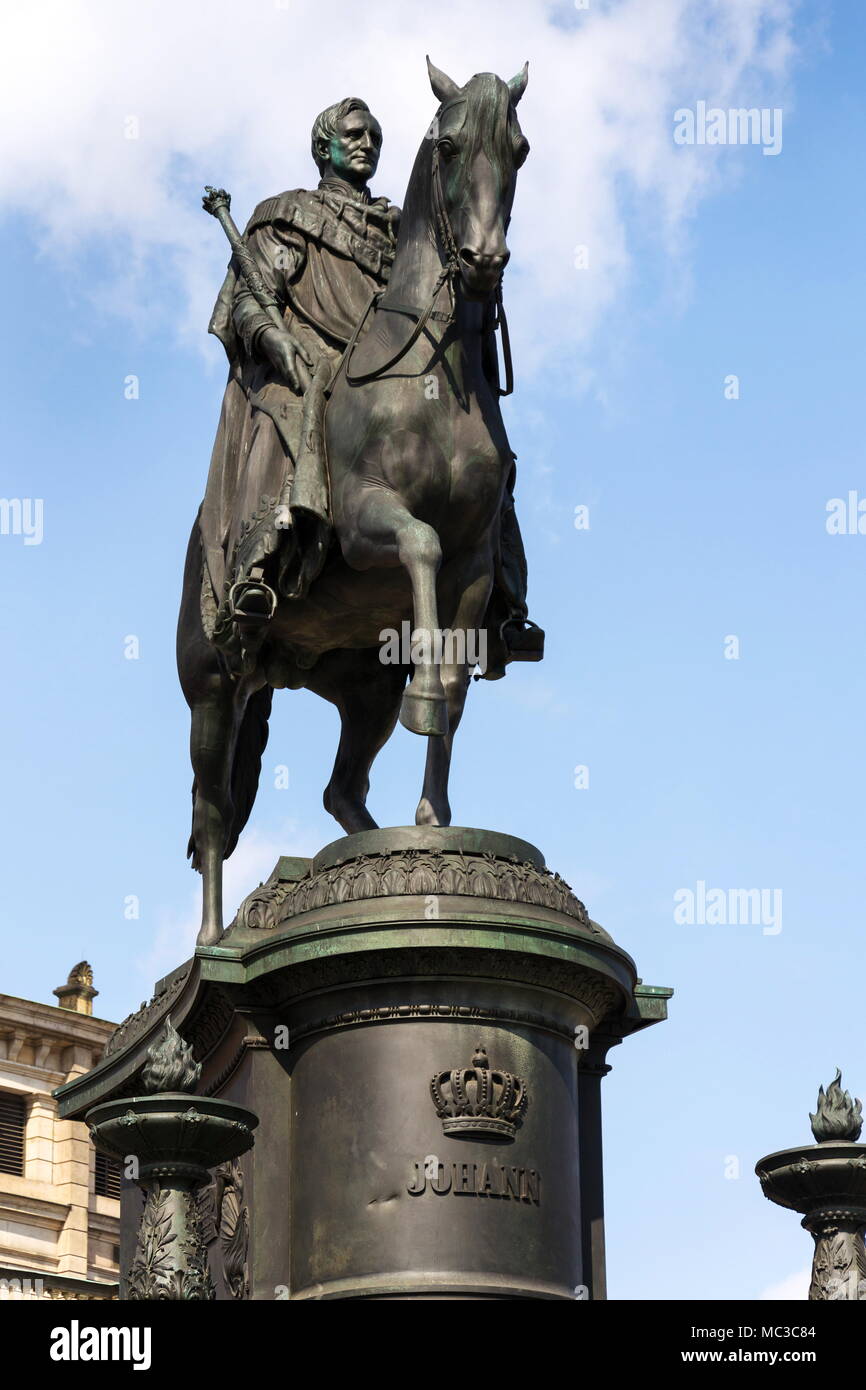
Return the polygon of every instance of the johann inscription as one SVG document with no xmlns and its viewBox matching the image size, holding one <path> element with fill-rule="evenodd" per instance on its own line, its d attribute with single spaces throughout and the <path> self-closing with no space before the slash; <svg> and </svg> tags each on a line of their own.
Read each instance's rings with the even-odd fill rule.
<svg viewBox="0 0 866 1390">
<path fill-rule="evenodd" d="M 535 1169 L 490 1162 L 477 1162 L 469 1161 L 446 1163 L 429 1158 L 414 1161 L 412 1178 L 406 1188 L 410 1195 L 419 1196 L 428 1190 L 439 1196 L 448 1194 L 510 1199 L 538 1205 L 540 1201 L 540 1173 Z"/>
</svg>

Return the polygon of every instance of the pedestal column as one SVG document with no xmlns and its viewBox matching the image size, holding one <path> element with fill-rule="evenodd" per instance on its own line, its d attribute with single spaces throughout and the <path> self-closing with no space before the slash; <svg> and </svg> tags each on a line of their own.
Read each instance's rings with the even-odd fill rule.
<svg viewBox="0 0 866 1390">
<path fill-rule="evenodd" d="M 815 1243 L 809 1301 L 866 1301 L 866 1146 L 858 1142 L 862 1127 L 861 1104 L 841 1088 L 841 1075 L 839 1071 L 827 1090 L 820 1088 L 816 1113 L 810 1116 L 815 1144 L 773 1153 L 760 1160 L 755 1168 L 766 1197 L 775 1203 L 804 1214 L 801 1225 L 812 1234 Z"/>
<path fill-rule="evenodd" d="M 804 1218 L 801 1225 L 813 1235 L 815 1243 L 812 1272 L 808 1297 L 812 1301 L 837 1300 L 860 1301 L 866 1298 L 866 1246 L 863 1241 L 866 1228 L 866 1208 L 861 1206 L 826 1210 L 814 1212 Z"/>
<path fill-rule="evenodd" d="M 215 1297 L 196 1194 L 211 1180 L 211 1169 L 251 1148 L 257 1116 L 229 1102 L 191 1096 L 186 1090 L 155 1090 L 159 1086 L 195 1086 L 202 1070 L 193 1061 L 190 1049 L 166 1020 L 161 1037 L 149 1053 L 142 1080 L 146 1094 L 96 1105 L 86 1116 L 95 1147 L 123 1163 L 125 1174 L 141 1186 L 145 1199 L 131 1268 L 124 1269 L 124 1296 L 131 1300 L 210 1300 Z"/>
</svg>

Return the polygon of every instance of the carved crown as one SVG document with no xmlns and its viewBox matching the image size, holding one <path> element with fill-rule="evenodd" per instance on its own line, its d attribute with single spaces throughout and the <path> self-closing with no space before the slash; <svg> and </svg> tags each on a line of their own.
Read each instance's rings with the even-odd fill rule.
<svg viewBox="0 0 866 1390">
<path fill-rule="evenodd" d="M 527 1107 L 527 1092 L 523 1079 L 510 1073 L 490 1068 L 485 1048 L 477 1046 L 470 1066 L 439 1072 L 431 1079 L 431 1093 L 437 1114 L 443 1122 L 443 1133 L 452 1135 L 485 1136 L 512 1140 Z"/>
</svg>

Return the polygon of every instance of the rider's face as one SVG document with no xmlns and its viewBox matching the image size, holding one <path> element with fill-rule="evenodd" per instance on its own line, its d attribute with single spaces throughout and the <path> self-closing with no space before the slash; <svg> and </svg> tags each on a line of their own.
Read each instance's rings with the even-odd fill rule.
<svg viewBox="0 0 866 1390">
<path fill-rule="evenodd" d="M 382 133 L 378 121 L 368 112 L 354 109 L 338 122 L 337 133 L 330 141 L 327 154 L 331 172 L 355 185 L 364 186 L 376 171 L 382 142 Z"/>
</svg>

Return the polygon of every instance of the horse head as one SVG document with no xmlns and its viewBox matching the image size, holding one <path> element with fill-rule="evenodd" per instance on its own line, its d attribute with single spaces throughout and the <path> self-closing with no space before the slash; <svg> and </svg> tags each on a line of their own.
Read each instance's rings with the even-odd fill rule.
<svg viewBox="0 0 866 1390">
<path fill-rule="evenodd" d="M 528 65 L 508 83 L 491 73 L 476 74 L 462 88 L 427 59 L 428 71 L 433 91 L 441 103 L 430 132 L 433 141 L 434 177 L 438 182 L 445 236 L 454 242 L 449 249 L 456 258 L 464 291 L 470 299 L 486 299 L 496 289 L 509 256 L 506 238 L 518 171 L 529 153 L 529 144 L 521 130 L 515 110 L 528 82 Z"/>
</svg>

